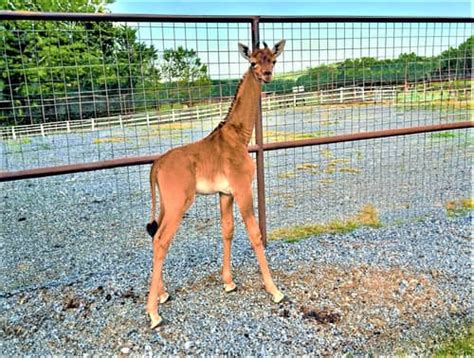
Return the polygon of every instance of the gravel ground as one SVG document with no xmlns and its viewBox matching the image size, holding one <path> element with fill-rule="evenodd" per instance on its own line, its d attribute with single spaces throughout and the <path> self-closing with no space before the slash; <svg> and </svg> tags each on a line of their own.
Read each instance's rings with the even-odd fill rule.
<svg viewBox="0 0 474 358">
<path fill-rule="evenodd" d="M 148 166 L 84 173 L 1 184 L 0 299 L 0 354 L 127 354 L 131 353 L 268 355 L 273 354 L 351 354 L 404 352 L 419 354 L 431 352 L 444 336 L 463 332 L 472 320 L 471 267 L 472 214 L 466 212 L 454 217 L 448 216 L 445 209 L 447 201 L 471 197 L 472 131 L 450 131 L 450 136 L 421 135 L 270 152 L 266 158 L 267 217 L 269 229 L 298 224 L 348 218 L 369 202 L 379 210 L 382 225 L 380 229 L 361 228 L 349 234 L 323 235 L 294 243 L 270 242 L 267 253 L 275 281 L 289 298 L 284 304 L 275 305 L 263 290 L 257 264 L 239 218 L 237 222 L 232 258 L 238 291 L 225 295 L 220 278 L 222 250 L 216 196 L 200 197 L 187 214 L 168 255 L 165 267 L 165 278 L 172 300 L 160 308 L 166 323 L 156 331 L 150 331 L 144 310 L 151 262 L 151 242 L 143 230 L 149 214 Z M 79 133 L 76 143 L 62 135 L 30 141 L 29 150 L 13 152 L 11 143 L 2 144 L 3 168 L 13 169 L 73 161 L 86 161 L 119 156 L 128 142 L 97 146 L 91 144 L 94 137 L 108 133 Z M 356 110 L 339 109 L 341 120 L 333 125 L 350 131 Z M 388 120 L 392 112 L 378 106 L 371 113 L 382 121 L 373 128 L 393 127 Z M 171 138 L 156 148 L 141 147 L 140 151 L 156 150 L 180 138 Z M 434 121 L 430 116 L 419 112 L 415 121 Z"/>
<path fill-rule="evenodd" d="M 239 232 L 234 242 L 233 259 L 234 275 L 239 290 L 229 294 L 224 293 L 220 279 L 221 244 L 219 240 L 194 237 L 176 240 L 166 261 L 165 274 L 172 300 L 160 308 L 166 323 L 156 331 L 150 331 L 144 310 L 151 254 L 143 236 L 134 239 L 141 242 L 130 256 L 125 252 L 116 252 L 113 256 L 110 271 L 85 271 L 59 282 L 3 293 L 1 300 L 2 355 L 30 354 L 135 353 L 237 354 L 268 355 L 278 354 L 393 353 L 400 350 L 416 354 L 429 353 L 446 334 L 457 332 L 472 318 L 471 293 L 471 216 L 448 219 L 440 212 L 428 220 L 378 229 L 361 229 L 347 235 L 325 235 L 304 240 L 298 243 L 270 242 L 267 252 L 275 280 L 289 298 L 284 304 L 275 305 L 263 290 L 253 253 L 243 233 Z M 89 265 L 105 267 L 105 254 L 99 253 Z"/>
</svg>

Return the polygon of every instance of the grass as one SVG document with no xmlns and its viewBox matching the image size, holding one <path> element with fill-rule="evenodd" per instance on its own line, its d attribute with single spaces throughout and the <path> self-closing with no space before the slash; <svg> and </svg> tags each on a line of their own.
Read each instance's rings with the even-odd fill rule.
<svg viewBox="0 0 474 358">
<path fill-rule="evenodd" d="M 312 163 L 301 163 L 303 164 L 299 164 L 296 166 L 296 170 L 303 171 L 315 174 L 316 173 L 318 172 L 319 167 L 320 166 Z"/>
<path fill-rule="evenodd" d="M 283 131 L 268 131 L 264 132 L 264 137 L 267 142 L 274 142 L 291 141 L 307 139 L 312 138 L 316 138 L 335 135 L 335 131 L 331 131 L 320 131 L 305 133 L 299 133 Z"/>
<path fill-rule="evenodd" d="M 342 234 L 351 232 L 362 227 L 370 227 L 377 228 L 381 226 L 378 211 L 373 205 L 367 204 L 362 208 L 358 214 L 346 220 L 333 220 L 327 223 L 321 224 L 296 225 L 288 228 L 282 228 L 274 230 L 269 234 L 269 240 L 278 240 L 282 239 L 288 242 L 298 242 L 299 240 L 314 236 L 325 234 Z"/>
<path fill-rule="evenodd" d="M 324 185 L 329 185 L 334 183 L 334 180 L 329 178 L 324 178 L 326 179 L 322 179 L 321 178 L 320 183 Z"/>
<path fill-rule="evenodd" d="M 333 152 L 329 149 L 325 149 L 321 150 L 321 156 L 327 159 L 329 159 L 333 158 Z"/>
<path fill-rule="evenodd" d="M 454 338 L 446 341 L 441 346 L 432 356 L 438 358 L 459 357 L 472 357 L 474 354 L 474 324 L 472 324 L 467 335 L 459 337 Z"/>
<path fill-rule="evenodd" d="M 341 173 L 358 174 L 361 172 L 361 169 L 347 166 L 337 169 Z"/>
<path fill-rule="evenodd" d="M 310 163 L 303 163 L 296 165 L 295 170 L 286 172 L 280 173 L 276 176 L 280 179 L 287 179 L 295 177 L 300 173 L 317 174 L 321 173 L 330 174 L 338 173 L 355 174 L 360 174 L 362 170 L 358 168 L 347 165 L 350 163 L 350 159 L 342 158 L 335 159 L 331 159 L 333 154 L 330 150 L 324 150 L 321 155 L 329 160 L 323 170 L 321 166 L 316 164 Z M 324 184 L 328 184 L 333 182 L 329 177 L 327 182 L 320 181 Z"/>
<path fill-rule="evenodd" d="M 164 139 L 180 139 L 187 136 L 184 133 L 184 131 L 193 129 L 194 127 L 192 122 L 184 122 L 181 121 L 177 122 L 173 122 L 155 125 L 148 127 L 150 128 L 145 128 L 146 132 L 149 137 L 158 137 Z"/>
<path fill-rule="evenodd" d="M 447 212 L 448 217 L 457 217 L 462 216 L 473 210 L 474 210 L 474 198 L 463 198 L 465 199 L 455 200 L 450 200 L 445 204 L 445 208 Z"/>
<path fill-rule="evenodd" d="M 127 140 L 126 138 L 122 137 L 104 137 L 102 138 L 97 138 L 92 141 L 92 144 L 96 144 L 113 143 L 119 143 L 126 142 Z"/>
<path fill-rule="evenodd" d="M 453 81 L 449 81 L 435 82 L 429 83 L 429 88 L 432 89 L 438 89 L 436 90 L 445 89 L 443 90 L 452 89 L 467 89 L 471 86 L 474 85 L 474 81 L 470 80 L 457 80 Z M 421 84 L 417 84 L 416 89 L 420 91 L 423 91 L 425 85 Z"/>
<path fill-rule="evenodd" d="M 291 171 L 279 173 L 276 178 L 283 179 L 287 179 L 292 178 L 297 176 L 298 172 L 305 172 L 311 174 L 317 174 L 318 172 L 319 166 L 315 164 L 309 163 L 304 163 L 296 165 L 296 171 Z"/>
<path fill-rule="evenodd" d="M 19 137 L 21 138 L 14 139 L 10 139 L 6 141 L 6 144 L 12 153 L 18 153 L 22 151 L 22 147 L 23 145 L 27 145 L 31 143 L 31 139 L 28 137 Z"/>
<path fill-rule="evenodd" d="M 328 126 L 335 125 L 339 124 L 339 121 L 337 120 L 323 120 L 319 123 L 321 123 L 321 126 Z"/>
<path fill-rule="evenodd" d="M 356 168 L 346 165 L 351 162 L 350 161 L 349 159 L 340 158 L 342 159 L 333 159 L 328 162 L 326 167 L 323 171 L 327 174 L 333 174 L 337 172 L 341 173 L 358 174 L 361 172 L 361 169 Z"/>
<path fill-rule="evenodd" d="M 191 122 L 172 122 L 168 123 L 162 124 L 155 126 L 156 130 L 167 131 L 178 131 L 190 129 L 193 129 L 193 126 Z"/>
<path fill-rule="evenodd" d="M 407 99 L 407 100 L 402 99 L 398 101 L 397 106 L 403 109 L 407 109 L 408 107 L 427 110 L 436 111 L 442 110 L 443 111 L 462 110 L 460 109 L 470 110 L 474 109 L 474 101 L 461 100 L 457 99 L 433 100 L 429 101 L 421 100 L 420 101 Z"/>
<path fill-rule="evenodd" d="M 460 137 L 460 133 L 454 132 L 436 132 L 438 133 L 433 133 L 431 134 L 431 138 L 455 138 Z"/>
<path fill-rule="evenodd" d="M 287 172 L 279 173 L 277 176 L 277 178 L 282 179 L 287 179 L 292 178 L 296 176 L 296 173 L 289 171 L 291 172 Z"/>
</svg>

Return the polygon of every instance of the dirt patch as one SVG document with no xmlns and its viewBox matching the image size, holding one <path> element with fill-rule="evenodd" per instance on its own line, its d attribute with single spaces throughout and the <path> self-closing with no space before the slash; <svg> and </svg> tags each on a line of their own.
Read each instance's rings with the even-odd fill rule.
<svg viewBox="0 0 474 358">
<path fill-rule="evenodd" d="M 327 310 L 315 310 L 311 309 L 303 308 L 303 318 L 318 321 L 316 322 L 324 324 L 329 323 L 337 323 L 341 320 L 341 315 L 338 313 L 331 312 Z"/>
<path fill-rule="evenodd" d="M 426 318 L 432 320 L 433 316 L 445 314 L 447 309 L 444 301 L 446 294 L 442 295 L 433 279 L 430 275 L 419 274 L 398 268 L 377 268 L 365 266 L 359 266 L 348 268 L 333 266 L 314 266 L 303 267 L 300 271 L 289 274 L 277 273 L 276 281 L 290 289 L 289 295 L 293 303 L 299 306 L 298 313 L 305 321 L 317 326 L 317 330 L 332 329 L 336 328 L 344 334 L 366 338 L 375 337 L 379 340 L 383 338 L 394 340 L 400 337 L 403 331 L 418 324 Z"/>
</svg>

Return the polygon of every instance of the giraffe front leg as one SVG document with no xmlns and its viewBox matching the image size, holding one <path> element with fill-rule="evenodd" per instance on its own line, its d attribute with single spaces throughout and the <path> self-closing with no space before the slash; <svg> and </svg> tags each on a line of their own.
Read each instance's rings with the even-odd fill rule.
<svg viewBox="0 0 474 358">
<path fill-rule="evenodd" d="M 223 241 L 223 265 L 222 276 L 224 284 L 224 288 L 226 292 L 231 292 L 235 290 L 236 286 L 232 279 L 231 268 L 231 248 L 233 236 L 234 227 L 233 212 L 233 197 L 230 195 L 220 194 L 220 199 L 221 221 Z"/>
<path fill-rule="evenodd" d="M 247 186 L 244 190 L 239 192 L 236 196 L 237 203 L 240 209 L 249 237 L 253 249 L 260 267 L 266 291 L 271 294 L 274 302 L 277 303 L 281 302 L 285 297 L 283 293 L 277 288 L 272 279 L 266 258 L 265 256 L 261 233 L 253 211 L 253 201 L 251 188 Z"/>
</svg>

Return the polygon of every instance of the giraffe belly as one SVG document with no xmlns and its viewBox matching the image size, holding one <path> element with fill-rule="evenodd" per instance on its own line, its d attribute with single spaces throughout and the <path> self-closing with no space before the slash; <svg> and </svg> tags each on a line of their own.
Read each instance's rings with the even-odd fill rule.
<svg viewBox="0 0 474 358">
<path fill-rule="evenodd" d="M 197 193 L 202 194 L 212 194 L 220 192 L 226 194 L 231 194 L 232 192 L 230 185 L 226 177 L 216 177 L 213 181 L 202 178 L 198 178 L 196 185 L 196 189 Z"/>
</svg>

